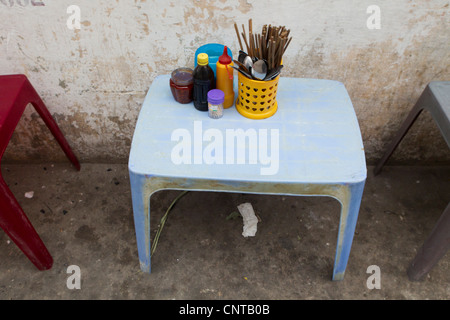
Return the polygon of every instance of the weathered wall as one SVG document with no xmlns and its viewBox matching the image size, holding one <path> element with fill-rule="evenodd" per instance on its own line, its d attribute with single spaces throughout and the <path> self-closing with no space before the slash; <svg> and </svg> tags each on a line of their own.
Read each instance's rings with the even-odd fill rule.
<svg viewBox="0 0 450 320">
<path fill-rule="evenodd" d="M 82 161 L 119 161 L 126 162 L 137 116 L 147 90 L 157 75 L 169 73 L 178 66 L 193 66 L 195 48 L 210 42 L 225 43 L 237 52 L 238 44 L 233 25 L 245 23 L 252 17 L 255 29 L 266 23 L 288 26 L 294 38 L 284 58 L 284 76 L 322 78 L 342 81 L 350 93 L 360 124 L 369 163 L 377 159 L 428 82 L 450 79 L 450 55 L 449 0 L 420 1 L 332 0 L 303 1 L 285 0 L 163 0 L 98 0 L 60 0 L 56 1 L 0 0 L 0 74 L 23 73 L 27 75 L 40 93 L 68 139 Z M 48 158 L 55 161 L 65 159 L 42 122 L 30 106 L 21 121 L 5 156 L 10 161 Z M 415 126 L 394 155 L 393 160 L 401 161 L 450 162 L 450 153 L 429 115 L 425 114 Z M 366 11 L 369 5 L 378 5 L 381 10 L 381 29 L 370 30 L 365 23 L 370 15 Z M 66 24 L 69 16 L 66 9 L 71 5 L 77 5 L 81 10 L 81 30 L 70 30 Z M 32 6 L 40 1 L 46 6 Z"/>
</svg>

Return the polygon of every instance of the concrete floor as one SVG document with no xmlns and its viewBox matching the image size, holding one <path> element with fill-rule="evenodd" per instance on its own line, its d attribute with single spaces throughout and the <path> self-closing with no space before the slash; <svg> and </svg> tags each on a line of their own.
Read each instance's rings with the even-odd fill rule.
<svg viewBox="0 0 450 320">
<path fill-rule="evenodd" d="M 421 282 L 409 282 L 406 273 L 407 267 L 449 201 L 450 187 L 450 167 L 386 167 L 381 175 L 373 178 L 370 167 L 351 254 L 344 282 L 331 282 L 340 209 L 340 204 L 332 198 L 274 196 L 205 192 L 190 192 L 180 200 L 171 212 L 152 260 L 152 275 L 140 272 L 134 229 L 127 165 L 83 164 L 81 172 L 77 172 L 67 163 L 54 164 L 49 163 L 38 165 L 1 164 L 3 176 L 54 258 L 53 269 L 41 273 L 33 266 L 4 232 L 0 230 L 0 299 L 246 299 L 450 299 L 450 254 L 449 252 Z M 261 220 L 255 238 L 243 238 L 242 233 L 242 218 L 227 219 L 240 203 L 251 202 Z M 172 201 L 178 195 L 179 191 L 161 191 L 151 198 L 152 215 L 151 223 L 153 234 L 157 231 L 159 221 Z M 78 265 L 81 271 L 81 289 L 69 290 L 66 285 L 69 265 Z M 381 273 L 381 289 L 367 289 L 367 268 L 372 265 L 380 266 Z M 32 199 L 23 196 L 30 191 L 35 191 Z"/>
</svg>

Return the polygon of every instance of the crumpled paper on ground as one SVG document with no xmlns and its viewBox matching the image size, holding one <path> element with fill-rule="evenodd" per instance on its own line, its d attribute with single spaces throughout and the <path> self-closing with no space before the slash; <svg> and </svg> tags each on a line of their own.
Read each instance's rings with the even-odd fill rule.
<svg viewBox="0 0 450 320">
<path fill-rule="evenodd" d="M 243 203 L 237 207 L 239 211 L 243 218 L 243 223 L 244 223 L 242 236 L 246 237 L 253 237 L 256 235 L 257 229 L 258 219 L 255 214 L 252 205 L 249 203 Z"/>
</svg>

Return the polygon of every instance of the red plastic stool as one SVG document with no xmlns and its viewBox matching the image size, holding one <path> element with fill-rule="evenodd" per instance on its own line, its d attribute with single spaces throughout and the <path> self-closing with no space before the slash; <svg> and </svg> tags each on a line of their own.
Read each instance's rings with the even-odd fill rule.
<svg viewBox="0 0 450 320">
<path fill-rule="evenodd" d="M 65 153 L 77 170 L 80 170 L 80 165 L 77 159 L 56 123 L 43 102 L 25 75 L 8 75 L 4 76 L 0 76 L 0 160 L 2 158 L 13 133 L 27 105 L 32 104 L 62 148 Z M 0 226 L 39 270 L 46 270 L 52 268 L 53 260 L 47 249 L 2 177 L 0 172 Z"/>
</svg>

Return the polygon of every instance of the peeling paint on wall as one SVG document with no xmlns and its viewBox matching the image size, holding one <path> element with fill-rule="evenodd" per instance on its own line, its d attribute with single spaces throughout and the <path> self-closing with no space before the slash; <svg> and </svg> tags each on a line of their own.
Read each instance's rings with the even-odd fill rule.
<svg viewBox="0 0 450 320">
<path fill-rule="evenodd" d="M 378 158 L 429 81 L 450 79 L 450 57 L 449 0 L 360 1 L 356 0 L 304 1 L 281 0 L 275 3 L 268 0 L 172 0 L 76 1 L 81 13 L 80 30 L 69 30 L 66 25 L 69 16 L 66 11 L 73 1 L 45 1 L 45 6 L 6 6 L 0 3 L 0 70 L 0 74 L 25 73 L 41 95 L 69 141 L 82 161 L 126 162 L 136 121 L 147 90 L 157 75 L 169 73 L 179 66 L 194 66 L 194 51 L 203 44 L 213 42 L 227 44 L 236 54 L 239 48 L 233 24 L 243 25 L 251 18 L 256 29 L 267 23 L 288 26 L 294 38 L 285 56 L 283 76 L 333 79 L 344 83 L 352 99 L 360 124 L 368 162 L 373 164 Z M 24 161 L 48 159 L 59 161 L 66 158 L 30 105 L 21 120 L 5 155 L 5 160 Z M 450 162 L 450 152 L 430 116 L 424 113 L 394 154 L 392 161 Z M 367 7 L 374 4 L 379 5 L 381 13 L 381 30 L 369 30 L 366 25 Z"/>
</svg>

